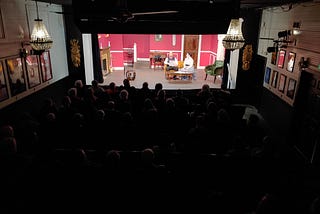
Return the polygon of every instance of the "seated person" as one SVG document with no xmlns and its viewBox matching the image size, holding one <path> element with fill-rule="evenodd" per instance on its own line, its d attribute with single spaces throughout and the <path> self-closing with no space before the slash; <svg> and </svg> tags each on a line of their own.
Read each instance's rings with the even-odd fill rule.
<svg viewBox="0 0 320 214">
<path fill-rule="evenodd" d="M 167 71 L 172 70 L 178 71 L 178 61 L 176 57 L 174 56 L 172 52 L 169 52 L 169 54 L 167 58 L 165 59 L 164 64 L 166 65 L 166 69 Z"/>
<path fill-rule="evenodd" d="M 192 58 L 190 53 L 188 53 L 187 52 L 186 57 L 184 60 L 184 66 L 182 70 L 185 71 L 193 72 L 193 79 L 196 80 L 196 76 L 194 67 L 193 63 L 194 65 L 194 61 L 193 58 Z"/>
</svg>

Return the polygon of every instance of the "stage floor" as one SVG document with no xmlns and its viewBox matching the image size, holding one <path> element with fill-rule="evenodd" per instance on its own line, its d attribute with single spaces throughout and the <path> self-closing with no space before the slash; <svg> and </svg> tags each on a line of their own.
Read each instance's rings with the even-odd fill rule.
<svg viewBox="0 0 320 214">
<path fill-rule="evenodd" d="M 136 72 L 136 76 L 135 80 L 130 81 L 131 85 L 137 88 L 141 88 L 143 83 L 144 82 L 148 82 L 150 89 L 154 89 L 156 83 L 163 83 L 163 89 L 200 89 L 203 84 L 209 84 L 210 88 L 221 88 L 221 78 L 219 75 L 216 80 L 214 84 L 214 77 L 209 75 L 205 81 L 205 73 L 203 69 L 197 69 L 196 72 L 197 79 L 190 81 L 170 81 L 165 79 L 165 75 L 164 71 L 160 68 L 155 69 L 145 68 L 127 68 Z M 104 77 L 104 81 L 101 85 L 109 85 L 112 81 L 118 86 L 123 85 L 123 79 L 125 78 L 125 74 L 124 70 L 114 70 L 114 71 L 105 76 Z"/>
</svg>

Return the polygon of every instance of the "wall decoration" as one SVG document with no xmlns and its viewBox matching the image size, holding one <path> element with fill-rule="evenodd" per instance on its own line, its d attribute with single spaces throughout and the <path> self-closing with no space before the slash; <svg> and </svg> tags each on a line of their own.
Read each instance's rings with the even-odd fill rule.
<svg viewBox="0 0 320 214">
<path fill-rule="evenodd" d="M 71 39 L 70 41 L 71 51 L 70 49 L 71 55 L 71 59 L 74 66 L 74 67 L 78 68 L 80 66 L 81 60 L 80 49 L 79 40 L 75 39 Z"/>
<path fill-rule="evenodd" d="M 313 77 L 310 83 L 311 87 L 315 88 L 317 80 L 314 78 Z"/>
<path fill-rule="evenodd" d="M 279 81 L 279 85 L 278 90 L 283 93 L 284 91 L 286 81 L 286 77 L 283 73 L 282 75 L 281 73 Z"/>
<path fill-rule="evenodd" d="M 6 60 L 7 70 L 9 79 L 9 83 L 10 87 L 11 95 L 14 96 L 26 90 L 26 86 L 25 77 L 24 71 L 22 63 L 22 59 L 20 57 L 16 57 L 14 58 L 10 58 Z"/>
<path fill-rule="evenodd" d="M 162 39 L 162 34 L 155 34 L 155 41 L 161 41 Z"/>
<path fill-rule="evenodd" d="M 276 88 L 277 84 L 278 76 L 278 72 L 274 70 L 272 73 L 272 79 L 271 77 L 272 82 L 272 84 L 271 82 L 272 87 Z"/>
<path fill-rule="evenodd" d="M 242 62 L 242 69 L 244 70 L 248 70 L 250 69 L 250 65 L 252 58 L 253 51 L 252 48 L 252 44 L 247 44 L 244 49 L 243 51 Z"/>
<path fill-rule="evenodd" d="M 287 69 L 289 72 L 293 72 L 293 69 L 294 67 L 296 54 L 293 52 L 289 52 L 288 57 Z"/>
<path fill-rule="evenodd" d="M 8 91 L 6 81 L 4 69 L 2 61 L 0 61 L 0 101 L 2 101 L 8 98 Z"/>
<path fill-rule="evenodd" d="M 285 59 L 286 51 L 282 49 L 282 50 L 279 51 L 278 61 L 277 66 L 279 68 L 283 68 L 284 66 Z"/>
<path fill-rule="evenodd" d="M 5 38 L 5 34 L 3 22 L 1 8 L 0 9 L 0 39 L 4 39 Z"/>
<path fill-rule="evenodd" d="M 276 65 L 277 55 L 277 51 L 273 51 L 275 52 L 272 52 L 271 59 L 271 64 Z"/>
<path fill-rule="evenodd" d="M 25 58 L 25 61 L 26 67 L 28 82 L 28 87 L 31 88 L 36 86 L 40 84 L 40 77 L 39 66 L 38 59 L 37 55 L 30 55 Z"/>
<path fill-rule="evenodd" d="M 293 99 L 296 87 L 296 80 L 295 80 L 291 78 L 289 80 L 287 92 L 287 96 L 292 99 Z"/>
<path fill-rule="evenodd" d="M 267 67 L 266 68 L 264 80 L 265 83 L 269 84 L 271 71 L 271 68 Z"/>
<path fill-rule="evenodd" d="M 41 70 L 42 78 L 43 82 L 47 81 L 53 78 L 52 73 L 51 64 L 50 55 L 48 51 L 46 51 L 41 54 L 43 55 L 40 55 Z"/>
</svg>

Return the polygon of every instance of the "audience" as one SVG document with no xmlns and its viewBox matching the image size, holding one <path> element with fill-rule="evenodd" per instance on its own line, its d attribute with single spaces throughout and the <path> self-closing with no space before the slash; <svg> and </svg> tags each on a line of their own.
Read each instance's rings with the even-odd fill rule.
<svg viewBox="0 0 320 214">
<path fill-rule="evenodd" d="M 45 173 L 45 185 L 61 184 L 66 180 L 79 182 L 81 188 L 95 187 L 94 191 L 109 191 L 116 193 L 119 186 L 123 192 L 117 192 L 120 200 L 129 200 L 139 191 L 150 194 L 143 198 L 150 202 L 160 191 L 167 198 L 166 203 L 171 199 L 191 202 L 201 198 L 203 204 L 208 193 L 216 190 L 222 191 L 225 197 L 239 195 L 237 185 L 241 186 L 240 181 L 246 181 L 244 186 L 252 181 L 256 185 L 251 199 L 243 197 L 242 201 L 251 200 L 251 207 L 243 203 L 243 208 L 260 213 L 269 213 L 268 205 L 261 202 L 255 211 L 254 202 L 260 200 L 261 192 L 265 191 L 265 180 L 256 179 L 256 172 L 266 170 L 264 163 L 260 165 L 253 161 L 252 171 L 246 170 L 248 166 L 241 165 L 243 160 L 253 158 L 264 161 L 279 160 L 276 145 L 272 138 L 260 125 L 260 118 L 250 116 L 242 132 L 233 133 L 236 128 L 232 112 L 230 94 L 225 93 L 217 98 L 218 94 L 205 83 L 200 90 L 188 95 L 179 89 L 172 93 L 166 91 L 161 83 L 157 83 L 154 89 L 149 89 L 148 82 L 144 82 L 141 90 L 133 87 L 125 79 L 120 87 L 112 83 L 106 87 L 98 86 L 94 80 L 91 86 L 81 86 L 80 81 L 68 90 L 65 96 L 61 98 L 61 105 L 57 108 L 52 97 L 45 100 L 38 117 L 23 125 L 5 124 L 0 127 L 0 161 L 3 161 L 5 156 L 15 157 L 16 153 L 26 154 L 18 149 L 22 144 L 27 145 L 31 137 L 27 137 L 32 132 L 39 136 L 40 140 L 28 150 L 28 155 L 32 156 L 30 173 L 24 176 L 35 186 L 42 178 L 40 173 Z M 283 182 L 276 179 L 291 179 L 291 175 L 284 172 L 271 180 L 269 185 Z M 55 154 L 62 149 L 68 157 L 63 166 Z M 101 99 L 99 103 L 86 99 L 86 89 L 90 89 L 94 97 Z M 310 213 L 316 213 L 318 201 L 314 200 Z M 35 127 L 24 132 L 20 131 L 27 123 Z M 71 175 L 73 171 L 65 172 L 72 167 L 77 167 L 77 174 Z M 278 173 L 280 166 L 272 165 Z M 235 202 L 231 200 L 229 205 L 233 206 Z M 1 167 L 8 162 L 0 162 Z M 101 167 L 96 168 L 92 161 Z M 245 214 L 241 208 L 238 213 Z M 123 199 L 122 194 L 129 194 Z M 19 142 L 17 138 L 16 133 L 19 133 Z M 123 166 L 131 166 L 130 170 Z M 19 127 L 18 132 L 13 127 Z M 267 172 L 272 172 L 270 166 Z M 157 199 L 162 199 L 158 194 Z M 94 171 L 100 171 L 96 175 Z M 121 174 L 113 175 L 121 171 Z M 234 160 L 240 162 L 235 164 Z M 299 169 L 294 169 L 294 173 Z"/>
</svg>

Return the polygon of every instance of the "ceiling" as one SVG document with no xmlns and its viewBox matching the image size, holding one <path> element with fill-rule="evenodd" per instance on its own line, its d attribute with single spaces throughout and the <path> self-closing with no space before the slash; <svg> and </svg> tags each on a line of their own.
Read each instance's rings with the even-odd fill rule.
<svg viewBox="0 0 320 214">
<path fill-rule="evenodd" d="M 286 5 L 296 3 L 298 3 L 310 1 L 311 0 L 240 0 L 240 8 L 248 8 L 261 9 L 269 7 Z M 72 5 L 72 0 L 40 0 L 38 1 L 45 2 L 54 4 L 65 5 Z M 214 1 L 225 1 L 223 0 L 185 0 L 183 1 L 190 2 L 195 2 Z M 76 1 L 82 1 L 80 0 L 73 0 Z M 129 1 L 131 0 L 127 0 Z"/>
<path fill-rule="evenodd" d="M 161 34 L 170 33 L 176 34 L 181 33 L 188 34 L 199 33 L 203 34 L 220 33 L 226 33 L 231 19 L 239 16 L 239 12 L 243 9 L 255 9 L 259 10 L 265 8 L 277 6 L 281 6 L 304 2 L 313 0 L 161 0 L 159 4 L 154 3 L 149 0 L 138 0 L 139 4 L 134 0 L 41 0 L 37 0 L 39 1 L 67 6 L 71 6 L 64 9 L 69 8 L 68 13 L 72 13 L 76 24 L 82 33 L 103 33 L 104 31 L 110 33 L 148 33 Z M 63 13 L 67 14 L 66 9 Z"/>
</svg>

